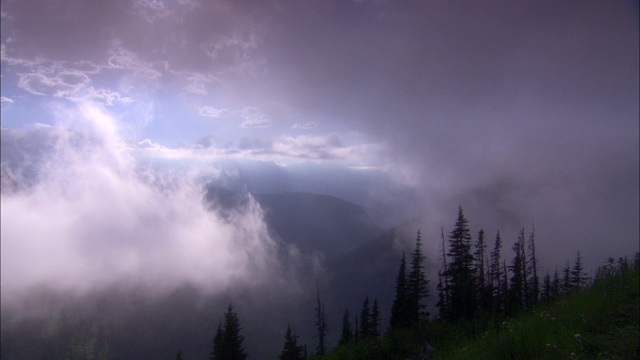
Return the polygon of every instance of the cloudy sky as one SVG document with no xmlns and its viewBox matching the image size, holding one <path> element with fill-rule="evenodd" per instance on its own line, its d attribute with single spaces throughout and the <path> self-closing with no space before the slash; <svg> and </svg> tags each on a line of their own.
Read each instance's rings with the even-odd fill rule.
<svg viewBox="0 0 640 360">
<path fill-rule="evenodd" d="M 637 251 L 639 234 L 639 69 L 638 1 L 387 1 L 383 0 L 269 1 L 140 0 L 136 1 L 2 1 L 1 72 L 3 152 L 9 143 L 49 131 L 59 134 L 81 133 L 101 144 L 89 154 L 60 150 L 60 142 L 40 180 L 47 183 L 27 194 L 2 196 L 3 287 L 7 283 L 6 270 L 21 271 L 20 264 L 45 254 L 40 242 L 54 232 L 68 235 L 70 243 L 86 235 L 86 217 L 96 220 L 94 229 L 114 229 L 124 238 L 141 230 L 145 239 L 162 238 L 162 229 L 142 230 L 148 224 L 164 222 L 171 231 L 225 228 L 224 237 L 260 217 L 240 216 L 233 225 L 218 219 L 208 220 L 191 204 L 182 216 L 172 212 L 168 203 L 198 198 L 182 187 L 172 199 L 140 177 L 139 162 L 162 164 L 213 164 L 221 160 L 274 162 L 275 166 L 332 169 L 323 175 L 350 174 L 354 179 L 383 178 L 390 188 L 369 187 L 361 206 L 386 202 L 404 216 L 427 218 L 423 233 L 437 238 L 441 227 L 453 224 L 458 203 L 466 208 L 475 232 L 482 225 L 490 232 L 506 228 L 508 245 L 518 228 L 535 221 L 542 249 L 553 255 L 549 263 L 573 257 L 577 248 L 594 264 L 607 255 L 619 256 Z M 148 241 L 130 248 L 131 262 L 117 265 L 124 273 L 149 264 L 140 254 L 148 250 Z M 48 266 L 62 266 L 70 256 L 83 260 L 95 247 L 67 246 Z M 128 226 L 113 220 L 97 221 L 111 213 L 112 206 L 130 210 Z M 69 183 L 85 201 L 78 204 L 74 195 L 64 192 Z M 51 216 L 53 208 L 60 214 L 81 212 L 75 219 Z M 270 240 L 265 238 L 256 245 L 268 252 Z M 105 269 L 115 260 L 102 252 Z M 218 176 L 221 170 L 213 165 L 206 174 Z M 202 239 L 193 233 L 192 244 L 202 244 Z M 33 278 L 41 281 L 43 276 L 33 269 Z M 233 244 L 219 245 L 233 253 Z M 5 253 L 15 260 L 6 266 Z M 96 242 L 111 243 L 112 235 Z M 260 224 L 251 228 L 263 235 Z"/>
</svg>

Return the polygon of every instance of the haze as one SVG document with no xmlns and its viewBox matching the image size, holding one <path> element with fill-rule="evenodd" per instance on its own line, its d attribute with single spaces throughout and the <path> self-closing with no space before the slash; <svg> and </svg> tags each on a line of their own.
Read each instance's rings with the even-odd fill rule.
<svg viewBox="0 0 640 360">
<path fill-rule="evenodd" d="M 247 207 L 230 215 L 203 203 L 202 186 L 210 182 L 246 192 L 304 191 L 335 195 L 361 205 L 381 227 L 390 227 L 416 217 L 435 259 L 441 226 L 452 227 L 459 204 L 465 208 L 472 230 L 501 231 L 506 245 L 515 241 L 518 229 L 535 224 L 543 268 L 562 266 L 579 250 L 591 269 L 610 256 L 623 256 L 639 251 L 639 10 L 637 1 L 480 1 L 200 1 L 196 0 L 82 1 L 2 1 L 2 80 L 2 306 L 43 284 L 80 292 L 124 281 L 143 282 L 159 290 L 189 283 L 214 294 L 224 292 L 231 283 L 249 286 L 266 282 L 282 288 L 296 288 L 296 281 L 277 263 L 277 248 L 266 227 L 262 210 L 252 199 Z"/>
</svg>

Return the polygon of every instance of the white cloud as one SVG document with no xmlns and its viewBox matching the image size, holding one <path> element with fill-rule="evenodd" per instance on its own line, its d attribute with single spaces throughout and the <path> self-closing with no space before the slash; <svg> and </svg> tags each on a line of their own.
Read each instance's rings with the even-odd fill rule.
<svg viewBox="0 0 640 360">
<path fill-rule="evenodd" d="M 202 203 L 202 184 L 197 180 L 202 171 L 162 173 L 153 168 L 141 167 L 117 136 L 118 125 L 100 106 L 80 105 L 77 113 L 63 115 L 76 121 L 92 123 L 98 141 L 78 145 L 77 139 L 61 137 L 57 143 L 57 150 L 43 164 L 38 182 L 26 191 L 2 194 L 1 209 L 1 272 L 2 300 L 18 300 L 20 294 L 35 286 L 43 284 L 63 290 L 84 291 L 119 282 L 124 279 L 166 291 L 187 282 L 213 293 L 218 293 L 237 283 L 244 285 L 261 284 L 276 271 L 273 240 L 269 237 L 260 207 L 250 198 L 241 209 L 227 209 L 225 216 L 218 215 L 216 203 L 209 212 Z M 139 147 L 156 148 L 163 147 L 147 139 L 139 143 Z"/>
<path fill-rule="evenodd" d="M 301 124 L 294 124 L 292 127 L 292 129 L 301 130 L 312 130 L 317 128 L 318 126 L 318 124 L 316 122 L 312 121 Z"/>
<path fill-rule="evenodd" d="M 235 113 L 240 116 L 244 119 L 244 120 L 240 127 L 247 128 L 256 128 L 269 127 L 273 125 L 273 124 L 262 112 L 255 108 L 251 107 L 246 107 L 239 111 Z"/>
<path fill-rule="evenodd" d="M 118 69 L 133 70 L 134 76 L 142 76 L 151 79 L 155 79 L 161 77 L 162 73 L 154 69 L 152 64 L 141 61 L 135 53 L 120 46 L 116 46 L 109 51 L 109 57 L 107 61 L 108 65 L 104 68 L 111 69 Z"/>
<path fill-rule="evenodd" d="M 23 89 L 33 94 L 40 95 L 48 95 L 58 97 L 63 97 L 73 94 L 91 82 L 90 78 L 84 73 L 76 71 L 68 71 L 64 70 L 57 73 L 51 74 L 45 71 L 40 72 L 22 73 L 18 74 L 19 78 L 18 86 Z"/>
<path fill-rule="evenodd" d="M 195 94 L 203 95 L 207 95 L 206 85 L 217 81 L 217 79 L 214 75 L 199 73 L 189 73 L 187 77 L 188 84 L 184 88 L 187 92 Z"/>
<path fill-rule="evenodd" d="M 36 123 L 35 122 L 34 127 L 39 128 L 51 128 L 51 125 L 43 123 Z"/>
<path fill-rule="evenodd" d="M 105 105 L 126 104 L 132 103 L 133 99 L 126 96 L 122 96 L 119 92 L 106 89 L 97 89 L 92 86 L 87 89 L 86 95 L 80 96 L 69 97 L 70 100 L 81 101 L 89 100 L 96 101 Z"/>
<path fill-rule="evenodd" d="M 312 159 L 321 159 L 325 160 L 342 158 L 341 154 L 336 150 L 346 147 L 340 138 L 335 133 L 327 136 L 312 136 L 304 135 L 292 137 L 293 136 L 283 136 L 277 139 L 274 143 L 272 149 L 275 153 L 292 157 Z"/>
<path fill-rule="evenodd" d="M 214 107 L 210 106 L 204 106 L 199 108 L 198 115 L 208 117 L 219 118 L 226 117 L 230 115 L 230 112 L 226 109 L 218 109 Z"/>
<path fill-rule="evenodd" d="M 3 96 L 0 97 L 0 102 L 5 103 L 13 103 L 14 101 L 13 99 Z"/>
<path fill-rule="evenodd" d="M 165 6 L 162 0 L 137 0 L 137 4 L 144 7 L 158 11 L 161 11 L 165 9 Z"/>
</svg>

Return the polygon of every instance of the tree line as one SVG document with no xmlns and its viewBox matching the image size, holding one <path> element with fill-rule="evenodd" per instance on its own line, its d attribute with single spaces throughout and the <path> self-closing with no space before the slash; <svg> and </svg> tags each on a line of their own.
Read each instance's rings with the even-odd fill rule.
<svg viewBox="0 0 640 360">
<path fill-rule="evenodd" d="M 385 332 L 381 332 L 381 312 L 377 299 L 370 300 L 368 296 L 364 299 L 359 314 L 352 319 L 349 309 L 345 308 L 338 347 L 348 347 L 385 337 L 396 339 L 403 336 L 415 341 L 423 341 L 430 323 L 450 323 L 470 322 L 480 317 L 487 319 L 503 316 L 514 316 L 520 312 L 530 310 L 542 303 L 548 304 L 563 296 L 587 286 L 590 280 L 585 272 L 579 250 L 572 267 L 569 262 L 560 271 L 556 268 L 554 272 L 547 271 L 540 282 L 538 257 L 536 253 L 535 230 L 533 225 L 527 237 L 523 227 L 511 248 L 513 255 L 508 265 L 503 256 L 503 241 L 499 230 L 495 236 L 491 248 L 484 230 L 480 229 L 474 241 L 461 205 L 453 229 L 445 239 L 444 228 L 441 228 L 440 267 L 436 286 L 438 315 L 432 319 L 426 305 L 430 293 L 429 284 L 425 269 L 426 256 L 422 249 L 422 236 L 418 229 L 414 248 L 409 255 L 408 262 L 404 252 L 401 257 L 395 287 L 395 295 L 390 312 L 389 325 Z M 224 322 L 219 323 L 213 341 L 209 360 L 243 360 L 248 357 L 243 345 L 244 337 L 240 334 L 241 326 L 234 308 L 230 304 L 224 316 Z M 318 342 L 314 356 L 321 357 L 327 354 L 328 346 L 326 342 L 327 326 L 324 303 L 321 299 L 319 286 L 317 286 L 315 317 L 316 338 Z M 289 324 L 279 360 L 300 360 L 309 358 L 307 346 L 299 344 L 298 337 Z M 175 358 L 182 360 L 180 351 Z"/>
</svg>

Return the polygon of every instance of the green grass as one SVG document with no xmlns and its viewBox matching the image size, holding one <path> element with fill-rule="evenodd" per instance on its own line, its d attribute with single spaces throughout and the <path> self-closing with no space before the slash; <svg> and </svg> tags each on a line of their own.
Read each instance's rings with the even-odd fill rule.
<svg viewBox="0 0 640 360">
<path fill-rule="evenodd" d="M 640 355 L 639 308 L 639 273 L 637 268 L 627 269 L 623 274 L 611 275 L 589 289 L 574 293 L 552 305 L 539 307 L 533 312 L 500 322 L 491 329 L 475 335 L 467 335 L 471 332 L 454 328 L 446 332 L 459 334 L 436 342 L 436 359 L 638 359 Z"/>
</svg>

